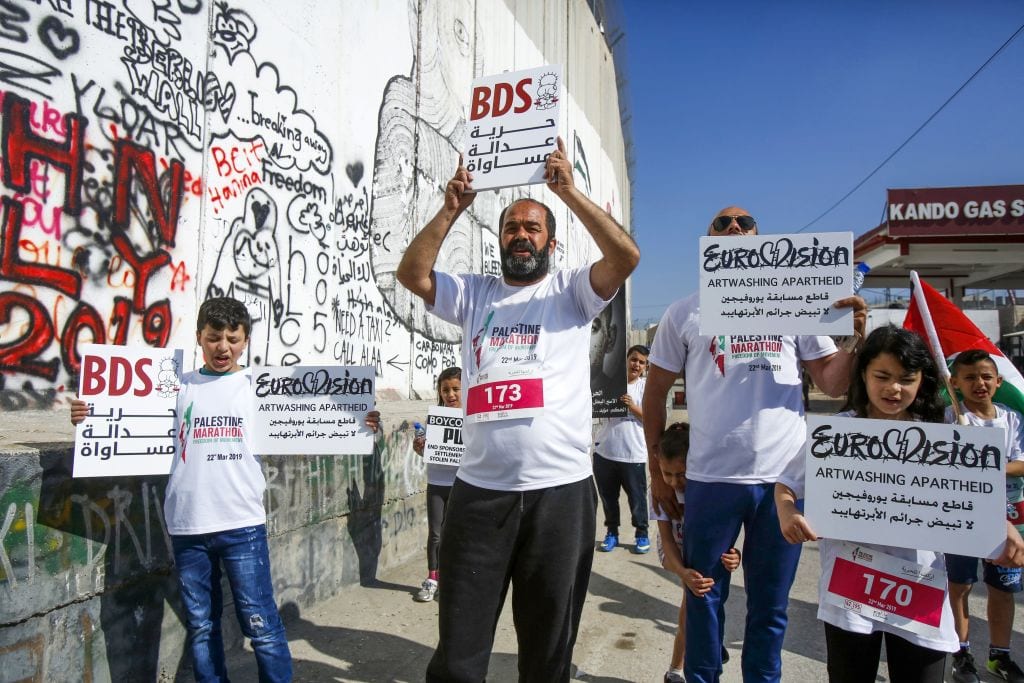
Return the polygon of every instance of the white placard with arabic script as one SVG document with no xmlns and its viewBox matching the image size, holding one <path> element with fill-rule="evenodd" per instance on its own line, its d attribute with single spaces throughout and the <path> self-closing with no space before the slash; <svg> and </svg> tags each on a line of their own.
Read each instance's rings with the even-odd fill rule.
<svg viewBox="0 0 1024 683">
<path fill-rule="evenodd" d="M 545 163 L 548 155 L 556 150 L 563 93 L 561 64 L 482 77 L 473 80 L 463 150 L 463 163 L 473 176 L 472 187 L 478 190 L 542 183 Z"/>
<path fill-rule="evenodd" d="M 254 449 L 262 455 L 339 454 L 369 454 L 373 450 L 374 434 L 365 424 L 366 414 L 374 409 L 374 390 L 375 374 L 373 366 L 290 366 L 286 367 L 257 367 L 253 369 L 253 386 L 256 398 L 257 414 Z"/>
<path fill-rule="evenodd" d="M 1006 539 L 1006 515 L 1004 430 L 996 428 L 813 415 L 807 415 L 805 514 L 815 532 L 822 537 L 991 558 L 999 554 Z"/>
<path fill-rule="evenodd" d="M 167 475 L 170 471 L 175 447 L 173 437 L 175 409 L 180 382 L 183 353 L 181 349 L 85 344 L 80 348 L 82 360 L 78 396 L 89 405 L 89 415 L 76 427 L 73 477 Z"/>
<path fill-rule="evenodd" d="M 705 335 L 758 334 L 808 335 L 848 335 L 853 333 L 853 308 L 834 309 L 830 304 L 853 294 L 853 235 L 849 231 L 832 233 L 734 236 L 714 234 L 700 238 L 699 249 L 700 289 L 700 334 Z"/>
</svg>

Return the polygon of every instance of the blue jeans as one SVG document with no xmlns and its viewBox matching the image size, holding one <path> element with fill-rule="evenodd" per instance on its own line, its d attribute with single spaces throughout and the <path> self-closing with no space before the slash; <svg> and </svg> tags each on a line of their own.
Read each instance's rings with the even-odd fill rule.
<svg viewBox="0 0 1024 683">
<path fill-rule="evenodd" d="M 774 484 L 754 484 L 706 483 L 688 479 L 685 497 L 683 543 L 685 565 L 716 581 L 713 587 L 703 598 L 686 597 L 686 635 L 685 678 L 690 683 L 718 682 L 721 670 L 721 643 L 723 606 L 728 597 L 730 574 L 721 564 L 721 555 L 735 544 L 742 526 L 745 533 L 742 560 L 746 579 L 747 615 L 741 665 L 744 682 L 778 682 L 781 678 L 781 651 L 787 620 L 788 594 L 794 578 L 800 554 L 800 545 L 787 543 L 781 534 L 774 501 Z"/>
<path fill-rule="evenodd" d="M 192 654 L 196 681 L 228 681 L 221 628 L 223 597 L 221 586 L 222 564 L 230 585 L 236 614 L 243 634 L 250 639 L 255 653 L 261 683 L 290 681 L 292 677 L 291 657 L 284 629 L 274 600 L 265 525 L 197 535 L 173 535 L 172 540 L 181 598 L 184 607 L 189 648 Z"/>
</svg>

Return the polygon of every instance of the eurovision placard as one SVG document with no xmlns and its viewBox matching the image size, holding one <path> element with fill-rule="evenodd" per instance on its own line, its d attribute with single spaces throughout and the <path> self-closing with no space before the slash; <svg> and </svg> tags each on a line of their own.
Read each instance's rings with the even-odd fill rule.
<svg viewBox="0 0 1024 683">
<path fill-rule="evenodd" d="M 700 298 L 700 335 L 772 334 L 781 335 L 850 335 L 853 331 L 853 308 L 832 308 L 832 302 L 851 296 L 854 290 L 853 236 L 851 232 L 834 233 L 734 236 L 714 235 L 701 237 L 699 246 Z"/>
<path fill-rule="evenodd" d="M 556 150 L 562 99 L 562 69 L 559 64 L 483 77 L 473 80 L 463 151 L 463 164 L 473 176 L 473 190 L 481 190 L 540 183 L 544 182 L 544 166 L 548 155 Z"/>
<path fill-rule="evenodd" d="M 180 385 L 183 351 L 179 349 L 90 344 L 81 346 L 82 357 L 78 396 L 89 405 L 89 415 L 76 427 L 73 467 L 73 477 L 165 475 L 170 472 L 174 451 L 174 421 L 177 395 Z"/>
<path fill-rule="evenodd" d="M 995 557 L 1001 552 L 1006 536 L 1006 496 L 1004 451 L 1005 431 L 998 428 L 813 415 L 807 415 L 805 514 L 811 526 L 820 537 L 952 553 L 977 557 Z"/>
<path fill-rule="evenodd" d="M 374 433 L 364 424 L 366 414 L 374 409 L 374 386 L 375 374 L 373 366 L 291 366 L 287 367 L 258 367 L 253 369 L 253 387 L 256 398 L 257 414 L 254 450 L 262 455 L 331 454 L 369 454 L 373 451 Z"/>
<path fill-rule="evenodd" d="M 462 428 L 464 417 L 462 408 L 453 408 L 436 406 L 429 409 L 427 419 L 424 452 L 424 461 L 428 464 L 435 464 L 459 466 L 465 448 L 462 437 Z"/>
</svg>

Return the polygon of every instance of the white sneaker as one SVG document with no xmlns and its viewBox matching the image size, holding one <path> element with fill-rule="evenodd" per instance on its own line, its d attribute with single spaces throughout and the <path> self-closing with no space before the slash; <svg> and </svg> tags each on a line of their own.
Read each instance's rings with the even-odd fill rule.
<svg viewBox="0 0 1024 683">
<path fill-rule="evenodd" d="M 438 585 L 437 581 L 427 578 L 422 584 L 422 588 L 416 595 L 414 599 L 420 602 L 430 602 L 434 599 L 438 589 Z"/>
</svg>

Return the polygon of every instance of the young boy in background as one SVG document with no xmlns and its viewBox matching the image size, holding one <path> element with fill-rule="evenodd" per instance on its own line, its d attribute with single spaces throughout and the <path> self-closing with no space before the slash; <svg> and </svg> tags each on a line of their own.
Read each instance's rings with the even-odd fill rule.
<svg viewBox="0 0 1024 683">
<path fill-rule="evenodd" d="M 657 548 L 660 561 L 665 569 L 679 576 L 684 586 L 697 598 L 702 598 L 714 584 L 714 579 L 704 577 L 697 571 L 686 567 L 683 556 L 683 518 L 673 519 L 654 509 L 653 504 L 649 516 L 657 521 L 659 534 Z M 674 489 L 679 503 L 683 504 L 686 485 L 686 458 L 689 448 L 689 425 L 680 422 L 670 425 L 662 436 L 659 446 L 659 465 L 664 481 Z M 683 668 L 684 663 L 686 626 L 685 621 L 686 590 L 684 591 L 680 604 L 677 633 L 675 638 L 670 666 L 664 677 L 664 683 L 684 683 Z M 740 566 L 741 556 L 739 550 L 733 547 L 721 556 L 722 565 L 730 572 L 734 571 Z M 722 649 L 722 663 L 728 662 L 729 656 L 723 644 Z M 719 614 L 719 622 L 724 628 L 724 614 Z"/>
<path fill-rule="evenodd" d="M 962 396 L 961 410 L 971 425 L 1004 428 L 1006 436 L 1007 518 L 1024 533 L 1024 450 L 1021 416 L 1017 412 L 993 401 L 994 394 L 1002 382 L 995 362 L 986 351 L 974 349 L 960 353 L 953 362 L 951 382 Z M 1024 672 L 1010 657 L 1009 649 L 1014 617 L 1014 595 L 1022 590 L 1022 570 L 1018 568 L 1002 568 L 982 558 L 983 578 L 987 588 L 990 647 L 986 667 L 990 672 L 1011 683 L 1024 683 Z M 981 680 L 969 649 L 969 626 L 968 599 L 972 586 L 977 580 L 977 558 L 945 554 L 949 585 L 949 597 L 961 650 L 953 655 L 952 678 L 957 683 L 976 683 Z M 949 407 L 946 415 L 947 421 L 954 422 L 953 408 Z"/>
</svg>

